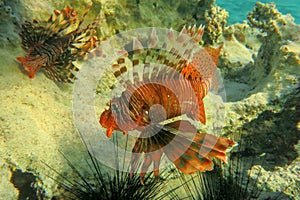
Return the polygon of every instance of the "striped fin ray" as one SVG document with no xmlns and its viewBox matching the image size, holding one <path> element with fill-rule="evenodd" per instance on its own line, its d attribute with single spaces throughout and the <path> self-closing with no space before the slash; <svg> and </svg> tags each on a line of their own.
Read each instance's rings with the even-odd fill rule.
<svg viewBox="0 0 300 200">
<path fill-rule="evenodd" d="M 194 26 L 190 26 L 187 28 L 185 33 L 191 37 L 196 43 L 200 42 L 204 33 L 204 28 L 206 28 L 202 25 L 200 25 L 197 29 L 196 25 L 192 25 Z"/>
<path fill-rule="evenodd" d="M 52 14 L 49 18 L 47 22 L 49 25 L 45 27 L 56 32 L 55 33 L 59 34 L 64 31 L 64 34 L 76 33 L 81 32 L 86 32 L 87 29 L 92 29 L 96 27 L 99 20 L 99 15 L 93 23 L 88 25 L 86 29 L 81 29 L 81 26 L 83 23 L 92 6 L 92 2 L 91 4 L 88 4 L 86 9 L 79 21 L 80 22 L 76 22 L 78 21 L 77 13 L 75 11 L 73 7 L 68 6 L 60 11 L 56 10 L 54 10 L 54 14 Z M 71 25 L 77 23 L 78 23 L 76 29 L 71 30 L 69 33 L 67 28 Z"/>
<path fill-rule="evenodd" d="M 191 60 L 192 56 L 194 52 L 193 51 L 196 47 L 200 47 L 198 43 L 201 39 L 203 35 L 204 31 L 204 27 L 200 25 L 197 29 L 195 25 L 192 27 L 190 26 L 187 28 L 184 26 L 181 31 L 177 36 L 172 29 L 169 30 L 167 38 L 167 41 L 162 44 L 163 49 L 166 49 L 166 52 L 161 52 L 164 56 L 164 64 L 171 66 L 179 72 L 181 72 L 188 65 Z"/>
<path fill-rule="evenodd" d="M 96 29 L 99 25 L 101 21 L 101 17 L 100 14 L 94 19 L 92 23 L 87 25 L 87 27 L 83 28 L 81 28 L 81 26 L 84 21 L 86 15 L 87 15 L 92 4 L 89 4 L 87 9 L 83 15 L 83 16 L 78 24 L 76 29 L 69 33 L 67 34 L 72 35 L 73 35 L 74 38 L 70 46 L 73 47 L 73 52 L 77 52 L 73 54 L 77 54 L 79 58 L 83 60 L 86 59 L 86 55 L 97 47 L 100 41 L 95 35 L 96 31 Z"/>
<path fill-rule="evenodd" d="M 44 27 L 40 26 L 36 20 L 33 21 L 35 22 L 30 22 L 26 21 L 22 26 L 22 29 L 20 33 L 19 34 L 22 39 L 22 48 L 27 51 L 41 44 L 50 37 L 53 37 L 54 32 L 51 30 L 45 29 Z"/>
<path fill-rule="evenodd" d="M 35 48 L 35 47 L 43 44 L 46 40 L 49 41 L 54 40 L 59 37 L 61 36 L 61 32 L 65 31 L 68 27 L 75 23 L 77 19 L 77 16 L 74 10 L 75 9 L 71 7 L 67 7 L 61 10 L 62 11 L 54 10 L 54 12 L 47 21 L 41 21 L 41 22 L 35 19 L 34 18 L 32 22 L 27 21 L 22 25 L 22 29 L 20 33 L 20 35 L 22 39 L 22 45 L 24 50 L 28 50 L 31 48 Z"/>
<path fill-rule="evenodd" d="M 58 35 L 65 33 L 67 28 L 76 23 L 77 19 L 77 15 L 75 11 L 74 12 L 74 8 L 67 6 L 67 7 L 61 10 L 62 11 L 54 10 L 54 14 L 51 15 L 49 19 L 41 24 L 45 29 L 49 30 Z"/>
<path fill-rule="evenodd" d="M 59 64 L 45 68 L 44 69 L 46 73 L 47 77 L 58 82 L 60 82 L 71 83 L 75 81 L 76 77 L 75 72 L 78 72 L 79 70 L 71 61 L 68 65 L 64 66 L 63 66 Z"/>
<path fill-rule="evenodd" d="M 179 49 L 183 49 L 182 52 L 183 57 L 188 61 L 186 62 L 185 62 L 180 65 L 178 65 L 177 70 L 180 71 L 184 70 L 185 68 L 189 68 L 185 71 L 189 71 L 193 69 L 190 68 L 194 68 L 192 61 L 192 60 L 194 56 L 194 49 L 199 49 L 199 43 L 199 42 L 202 38 L 204 31 L 204 26 L 199 26 L 197 30 L 195 25 L 192 27 L 190 26 L 187 28 L 184 26 L 176 40 L 177 47 L 175 48 Z M 197 72 L 196 77 L 197 75 L 199 79 L 201 75 L 202 74 L 198 73 Z M 200 49 L 204 49 L 202 48 L 200 48 Z"/>
<path fill-rule="evenodd" d="M 143 81 L 143 73 L 142 75 L 143 70 L 142 68 L 144 63 L 147 58 L 147 54 L 146 56 L 144 56 L 145 50 L 141 42 L 135 37 L 133 37 L 132 44 L 133 53 L 132 56 L 132 70 L 133 80 L 134 82 L 138 82 Z"/>
</svg>

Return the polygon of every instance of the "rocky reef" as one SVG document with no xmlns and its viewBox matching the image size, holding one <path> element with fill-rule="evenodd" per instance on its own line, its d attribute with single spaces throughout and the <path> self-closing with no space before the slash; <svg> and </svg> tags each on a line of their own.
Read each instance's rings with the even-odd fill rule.
<svg viewBox="0 0 300 200">
<path fill-rule="evenodd" d="M 253 142 L 247 147 L 249 155 L 249 157 L 263 154 L 265 161 L 262 168 L 273 171 L 267 173 L 275 174 L 267 186 L 278 191 L 284 191 L 295 197 L 295 193 L 299 196 L 299 191 L 297 187 L 300 179 L 295 177 L 299 170 L 296 166 L 299 162 L 299 155 L 296 149 L 297 144 L 300 138 L 298 125 L 300 117 L 299 102 L 300 43 L 299 36 L 300 26 L 293 22 L 293 18 L 289 15 L 284 16 L 277 10 L 275 4 L 263 4 L 258 2 L 253 11 L 248 14 L 249 23 L 234 25 L 229 30 L 225 30 L 225 45 L 224 52 L 220 66 L 223 70 L 225 74 L 225 85 L 227 85 L 227 124 L 224 128 L 226 134 L 240 134 L 245 138 L 250 138 Z M 244 45 L 243 51 L 247 52 L 248 61 L 244 61 L 232 59 L 230 50 L 225 48 L 227 43 L 232 47 L 232 42 Z M 278 176 L 281 172 L 292 184 L 287 184 Z"/>
<path fill-rule="evenodd" d="M 20 27 L 20 13 L 18 4 L 19 2 L 18 0 L 14 0 L 10 1 L 1 0 L 0 3 L 0 17 L 1 15 L 0 22 L 0 36 L 1 46 L 4 47 L 8 43 L 15 45 L 17 45 L 20 41 L 20 40 L 16 32 Z"/>
<path fill-rule="evenodd" d="M 44 0 L 36 2 L 25 0 L 16 0 L 10 1 L 0 0 L 0 38 L 2 42 L 1 49 L 2 65 L 0 69 L 0 82 L 1 98 L 0 113 L 6 113 L 0 116 L 0 164 L 1 168 L 0 199 L 8 197 L 15 200 L 18 196 L 18 192 L 10 181 L 12 166 L 25 171 L 31 172 L 40 179 L 39 184 L 46 192 L 45 198 L 59 196 L 59 190 L 53 180 L 46 176 L 49 170 L 41 161 L 45 162 L 67 176 L 72 177 L 72 173 L 68 169 L 67 162 L 59 152 L 59 150 L 70 156 L 70 162 L 82 164 L 81 153 L 85 150 L 73 124 L 72 107 L 72 99 L 73 85 L 57 85 L 45 77 L 42 73 L 38 73 L 35 79 L 29 79 L 20 69 L 14 57 L 22 55 L 19 38 L 17 34 L 23 20 L 34 18 L 47 19 L 53 9 L 61 9 L 69 4 L 84 11 L 87 4 L 93 2 L 90 19 L 101 13 L 103 20 L 99 29 L 100 37 L 107 37 L 128 29 L 153 26 L 171 28 L 179 31 L 183 25 L 204 24 L 206 28 L 203 43 L 210 44 L 224 43 L 218 66 L 223 74 L 227 97 L 225 123 L 222 132 L 226 135 L 232 137 L 239 135 L 243 139 L 252 141 L 245 148 L 244 156 L 250 160 L 254 157 L 264 159 L 263 164 L 258 164 L 254 167 L 263 169 L 258 185 L 271 175 L 265 189 L 269 191 L 282 191 L 293 199 L 297 199 L 300 193 L 299 188 L 300 180 L 299 175 L 300 103 L 300 25 L 294 23 L 292 16 L 281 14 L 276 8 L 275 4 L 269 4 L 257 3 L 252 11 L 248 15 L 248 20 L 241 24 L 228 25 L 226 21 L 228 16 L 227 11 L 216 5 L 214 0 L 175 1 L 151 0 L 147 1 L 137 0 L 108 1 L 104 0 L 84 1 L 48 1 Z"/>
</svg>

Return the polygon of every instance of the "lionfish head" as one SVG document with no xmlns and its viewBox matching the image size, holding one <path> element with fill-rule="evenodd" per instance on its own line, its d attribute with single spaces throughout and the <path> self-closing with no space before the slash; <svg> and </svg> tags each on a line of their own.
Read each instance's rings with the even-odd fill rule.
<svg viewBox="0 0 300 200">
<path fill-rule="evenodd" d="M 106 110 L 101 114 L 100 119 L 99 121 L 102 126 L 102 127 L 107 129 L 106 131 L 106 135 L 109 139 L 112 135 L 114 130 L 117 130 L 122 131 L 118 126 L 116 122 L 115 118 L 110 108 L 107 110 Z"/>
<path fill-rule="evenodd" d="M 21 62 L 24 68 L 29 74 L 29 78 L 34 78 L 35 72 L 41 69 L 46 61 L 44 60 L 48 58 L 44 56 L 41 56 L 36 58 L 27 57 L 23 58 L 24 57 L 17 57 L 16 59 Z"/>
</svg>

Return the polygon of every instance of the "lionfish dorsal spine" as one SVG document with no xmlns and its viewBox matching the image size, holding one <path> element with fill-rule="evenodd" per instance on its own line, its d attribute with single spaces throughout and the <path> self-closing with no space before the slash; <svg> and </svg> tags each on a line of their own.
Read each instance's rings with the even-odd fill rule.
<svg viewBox="0 0 300 200">
<path fill-rule="evenodd" d="M 203 79 L 202 70 L 200 65 L 195 65 L 194 60 L 194 50 L 196 46 L 200 47 L 199 42 L 202 38 L 204 31 L 204 26 L 200 26 L 192 25 L 194 26 L 183 27 L 179 34 L 175 33 L 173 29 L 169 29 L 165 38 L 165 41 L 160 41 L 156 29 L 152 28 L 148 35 L 148 40 L 142 42 L 136 37 L 132 36 L 131 47 L 131 51 L 127 52 L 123 55 L 115 55 L 119 58 L 112 64 L 112 70 L 115 77 L 121 85 L 126 88 L 126 85 L 128 85 L 144 81 L 156 81 L 158 74 L 161 78 L 163 75 L 160 71 L 167 71 L 160 69 L 164 66 L 168 67 L 177 72 L 182 74 L 187 80 L 192 72 L 197 79 Z M 212 51 L 206 55 L 209 56 L 216 54 Z M 200 48 L 203 52 L 206 48 Z M 191 65 L 194 65 L 191 72 Z M 168 73 L 173 74 L 169 70 Z M 123 62 L 126 60 L 130 62 Z M 208 85 L 208 81 L 206 80 Z"/>
<path fill-rule="evenodd" d="M 150 34 L 150 38 L 148 46 L 148 48 L 152 49 L 150 48 L 154 48 L 156 47 L 158 43 L 158 39 L 157 32 L 155 28 L 152 28 L 152 30 Z"/>
</svg>

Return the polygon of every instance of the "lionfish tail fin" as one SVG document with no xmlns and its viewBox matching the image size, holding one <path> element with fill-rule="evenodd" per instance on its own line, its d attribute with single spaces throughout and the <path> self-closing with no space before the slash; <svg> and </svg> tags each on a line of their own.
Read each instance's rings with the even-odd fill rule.
<svg viewBox="0 0 300 200">
<path fill-rule="evenodd" d="M 206 52 L 208 53 L 215 64 L 217 67 L 218 62 L 218 58 L 220 54 L 221 50 L 223 46 L 223 44 L 222 44 L 217 48 L 215 48 L 208 46 L 205 47 Z"/>
<path fill-rule="evenodd" d="M 24 68 L 28 73 L 29 71 L 29 78 L 34 78 L 35 71 L 33 71 L 28 63 L 26 58 L 20 57 L 16 57 L 17 60 L 21 62 L 21 63 L 24 67 Z"/>
</svg>

